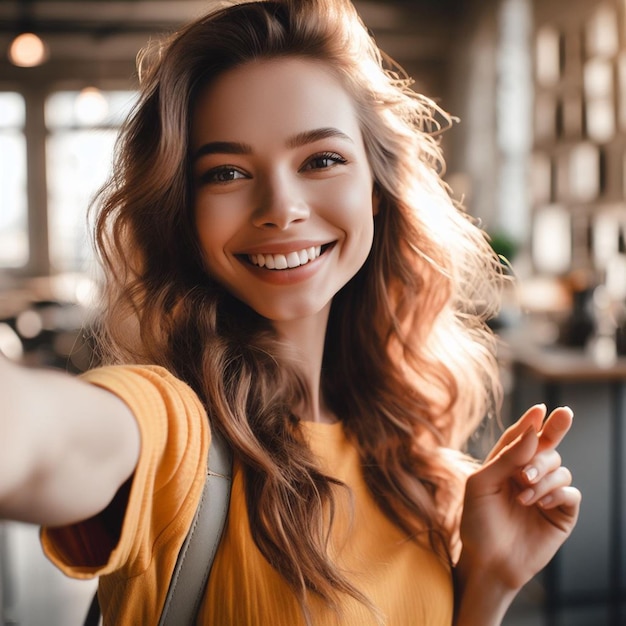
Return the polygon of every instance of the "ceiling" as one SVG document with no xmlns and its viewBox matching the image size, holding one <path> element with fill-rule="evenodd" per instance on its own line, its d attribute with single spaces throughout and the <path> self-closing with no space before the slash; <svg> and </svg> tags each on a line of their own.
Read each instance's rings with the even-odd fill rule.
<svg viewBox="0 0 626 626">
<path fill-rule="evenodd" d="M 13 77 L 15 73 L 6 60 L 6 51 L 13 36 L 22 30 L 31 30 L 44 37 L 50 49 L 49 71 L 56 72 L 62 66 L 66 68 L 86 63 L 117 64 L 124 67 L 135 59 L 137 51 L 142 48 L 150 37 L 174 30 L 181 24 L 205 13 L 207 0 L 1 0 L 0 5 L 0 78 Z M 452 34 L 453 16 L 458 15 L 462 0 L 354 0 L 358 10 L 384 50 L 405 65 L 415 67 L 421 64 L 436 62 L 444 56 Z"/>
</svg>

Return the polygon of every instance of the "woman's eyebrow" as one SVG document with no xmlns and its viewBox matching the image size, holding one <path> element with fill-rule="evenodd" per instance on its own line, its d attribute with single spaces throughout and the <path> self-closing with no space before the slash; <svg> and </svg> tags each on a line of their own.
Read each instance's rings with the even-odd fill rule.
<svg viewBox="0 0 626 626">
<path fill-rule="evenodd" d="M 195 153 L 192 160 L 194 161 L 202 156 L 212 154 L 252 154 L 252 147 L 247 144 L 239 142 L 216 141 L 207 143 L 201 146 Z"/>
<path fill-rule="evenodd" d="M 350 137 L 339 129 L 332 127 L 324 127 L 299 133 L 288 139 L 287 144 L 287 148 L 296 148 L 322 139 L 331 138 L 339 138 L 354 143 Z"/>
<path fill-rule="evenodd" d="M 291 149 L 295 148 L 327 138 L 339 138 L 354 143 L 352 139 L 344 132 L 334 127 L 324 127 L 301 132 L 289 138 L 286 143 L 287 147 Z M 192 160 L 194 161 L 203 156 L 211 154 L 251 154 L 253 151 L 252 147 L 248 144 L 240 142 L 219 141 L 204 143 L 195 153 Z"/>
</svg>

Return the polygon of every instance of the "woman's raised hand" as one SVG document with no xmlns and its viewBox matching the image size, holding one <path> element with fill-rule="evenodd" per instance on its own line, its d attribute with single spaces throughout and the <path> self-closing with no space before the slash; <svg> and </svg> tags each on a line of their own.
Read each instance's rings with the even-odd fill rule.
<svg viewBox="0 0 626 626">
<path fill-rule="evenodd" d="M 562 465 L 557 447 L 572 425 L 573 413 L 568 407 L 557 408 L 544 420 L 546 408 L 543 404 L 531 408 L 503 434 L 480 469 L 470 476 L 467 482 L 461 528 L 462 552 L 457 568 L 457 580 L 462 590 L 461 606 L 468 602 L 465 592 L 480 576 L 483 585 L 488 584 L 503 597 L 513 598 L 516 592 L 546 565 L 573 530 L 578 516 L 581 499 L 580 491 L 571 486 L 572 478 L 570 471 Z M 495 619 L 484 623 L 499 623 L 499 619 Z"/>
</svg>

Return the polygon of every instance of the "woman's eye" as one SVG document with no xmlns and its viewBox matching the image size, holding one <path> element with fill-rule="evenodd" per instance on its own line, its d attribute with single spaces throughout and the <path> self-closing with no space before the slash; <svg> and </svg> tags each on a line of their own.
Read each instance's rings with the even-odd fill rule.
<svg viewBox="0 0 626 626">
<path fill-rule="evenodd" d="M 345 164 L 347 161 L 340 155 L 336 153 L 324 153 L 322 154 L 315 155 L 308 160 L 303 167 L 302 170 L 306 171 L 315 170 L 326 169 L 338 164 Z"/>
<path fill-rule="evenodd" d="M 244 173 L 234 167 L 226 166 L 216 168 L 212 169 L 205 173 L 200 178 L 201 183 L 215 184 L 222 184 L 247 177 Z"/>
</svg>

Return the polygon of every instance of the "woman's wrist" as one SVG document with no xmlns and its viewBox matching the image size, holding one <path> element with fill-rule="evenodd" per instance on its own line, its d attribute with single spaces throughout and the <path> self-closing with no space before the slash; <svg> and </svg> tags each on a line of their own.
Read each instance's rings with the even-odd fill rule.
<svg viewBox="0 0 626 626">
<path fill-rule="evenodd" d="M 454 571 L 455 587 L 455 613 L 454 626 L 500 626 L 507 611 L 519 590 L 506 585 L 498 573 L 486 567 L 478 567 L 462 554 Z"/>
</svg>

